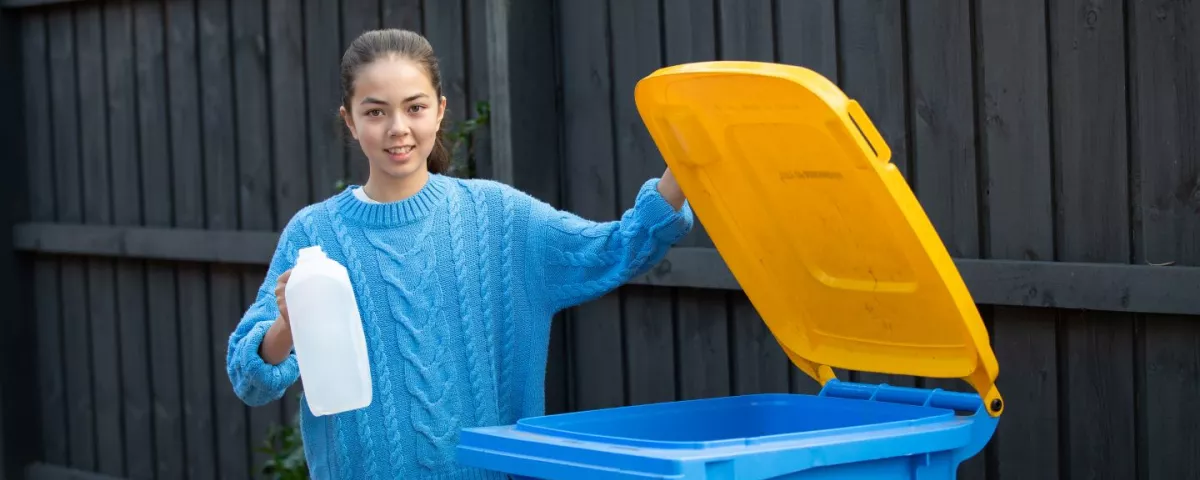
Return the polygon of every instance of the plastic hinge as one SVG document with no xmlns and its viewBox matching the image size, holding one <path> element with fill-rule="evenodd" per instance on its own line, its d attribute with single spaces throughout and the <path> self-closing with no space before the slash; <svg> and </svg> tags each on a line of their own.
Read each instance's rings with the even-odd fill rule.
<svg viewBox="0 0 1200 480">
<path fill-rule="evenodd" d="M 885 402 L 946 409 L 972 414 L 967 418 L 972 422 L 971 431 L 971 441 L 954 451 L 953 457 L 955 465 L 979 453 L 990 440 L 996 429 L 999 418 L 988 414 L 982 400 L 977 394 L 953 392 L 940 389 L 927 389 L 891 386 L 886 384 L 867 384 L 829 379 L 824 386 L 818 396 Z"/>
<path fill-rule="evenodd" d="M 974 413 L 982 408 L 982 401 L 977 394 L 953 392 L 940 389 L 923 389 L 919 388 L 891 386 L 886 384 L 868 384 L 852 382 L 848 382 L 832 379 L 827 382 L 819 395 L 842 398 L 868 400 L 949 409 L 957 411 Z"/>
</svg>

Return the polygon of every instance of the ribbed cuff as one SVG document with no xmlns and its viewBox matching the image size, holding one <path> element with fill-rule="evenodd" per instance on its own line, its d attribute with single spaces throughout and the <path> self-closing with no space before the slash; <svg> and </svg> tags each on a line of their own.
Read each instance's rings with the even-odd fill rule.
<svg viewBox="0 0 1200 480">
<path fill-rule="evenodd" d="M 642 220 L 649 228 L 653 236 L 659 241 L 673 245 L 689 233 L 694 226 L 694 214 L 690 206 L 689 202 L 685 201 L 680 209 L 676 210 L 657 189 L 660 178 L 653 178 L 646 181 L 639 191 L 636 201 L 637 211 Z"/>
<path fill-rule="evenodd" d="M 259 353 L 260 347 L 273 321 L 264 321 L 256 324 L 242 340 L 241 357 L 240 362 L 246 379 L 256 388 L 264 391 L 281 394 L 299 378 L 298 364 L 294 353 L 289 355 L 285 360 L 278 365 L 272 365 L 266 362 Z"/>
</svg>

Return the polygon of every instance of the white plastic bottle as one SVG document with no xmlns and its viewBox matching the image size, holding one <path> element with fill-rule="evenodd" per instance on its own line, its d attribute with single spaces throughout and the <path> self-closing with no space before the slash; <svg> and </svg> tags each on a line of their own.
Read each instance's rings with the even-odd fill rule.
<svg viewBox="0 0 1200 480">
<path fill-rule="evenodd" d="M 306 401 L 313 415 L 318 416 L 334 414 L 366 407 L 372 402 L 372 383 L 366 343 L 362 323 L 355 296 L 346 268 L 329 258 L 319 246 L 302 248 L 285 288 L 285 294 L 295 351 Z"/>
</svg>

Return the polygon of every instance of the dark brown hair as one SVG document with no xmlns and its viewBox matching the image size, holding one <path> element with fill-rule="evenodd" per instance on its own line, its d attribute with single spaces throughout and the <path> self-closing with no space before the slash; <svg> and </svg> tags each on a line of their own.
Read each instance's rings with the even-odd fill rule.
<svg viewBox="0 0 1200 480">
<path fill-rule="evenodd" d="M 396 29 L 384 29 L 364 32 L 350 44 L 343 56 L 340 69 L 343 94 L 342 103 L 347 112 L 351 112 L 351 100 L 354 91 L 356 77 L 361 68 L 381 58 L 393 56 L 413 61 L 422 67 L 428 76 L 435 90 L 438 103 L 443 94 L 439 65 L 431 44 L 421 35 L 412 31 Z M 443 173 L 449 170 L 451 158 L 442 138 L 443 129 L 439 128 L 433 149 L 427 161 L 427 169 L 433 173 Z"/>
</svg>

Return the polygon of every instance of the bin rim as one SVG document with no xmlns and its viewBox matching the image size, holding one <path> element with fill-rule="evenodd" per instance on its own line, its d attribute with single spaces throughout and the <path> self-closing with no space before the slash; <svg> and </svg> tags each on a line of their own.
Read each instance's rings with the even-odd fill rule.
<svg viewBox="0 0 1200 480">
<path fill-rule="evenodd" d="M 732 441 L 696 445 L 668 442 L 640 442 L 633 438 L 595 436 L 583 437 L 567 434 L 572 429 L 546 430 L 522 428 L 522 423 L 469 428 L 462 431 L 456 451 L 458 461 L 464 465 L 535 478 L 579 478 L 589 475 L 601 475 L 605 478 L 705 478 L 697 474 L 709 466 L 732 462 L 754 470 L 754 478 L 771 478 L 818 468 L 898 458 L 910 458 L 939 454 L 953 467 L 979 453 L 993 435 L 999 418 L 985 414 L 980 400 L 972 394 L 848 383 L 832 380 L 817 397 L 834 397 L 821 400 L 863 404 L 864 408 L 880 403 L 906 403 L 914 409 L 929 411 L 909 419 L 888 420 L 847 427 L 837 427 L 774 435 L 752 436 Z M 535 417 L 541 419 L 610 415 L 618 418 L 635 410 L 675 409 L 687 404 L 713 404 L 732 401 L 789 397 L 815 397 L 807 394 L 765 393 L 636 405 Z M 977 407 L 970 415 L 962 415 L 962 410 L 937 404 L 940 394 L 973 398 L 973 402 L 956 399 L 948 403 Z M 924 404 L 898 400 L 894 391 L 891 399 L 880 398 L 893 389 L 927 397 Z M 867 391 L 872 398 L 858 398 Z"/>
<path fill-rule="evenodd" d="M 891 161 L 891 150 L 860 104 L 824 76 L 800 66 L 748 61 L 706 61 L 664 67 L 641 79 L 635 87 L 635 105 L 651 136 L 721 257 L 792 363 L 823 386 L 836 377 L 833 368 L 889 374 L 962 379 L 978 393 L 990 416 L 1000 416 L 1005 406 L 995 383 L 999 368 L 980 314 L 943 242 L 898 168 Z"/>
</svg>

